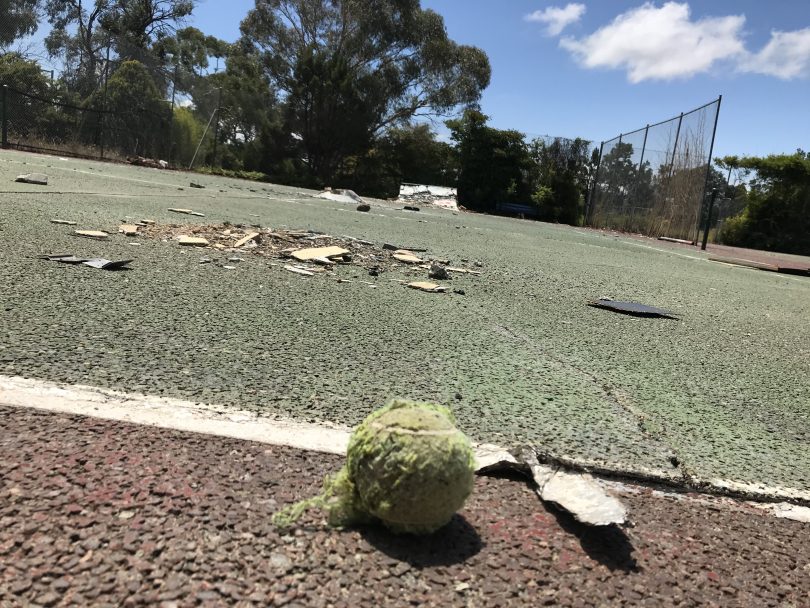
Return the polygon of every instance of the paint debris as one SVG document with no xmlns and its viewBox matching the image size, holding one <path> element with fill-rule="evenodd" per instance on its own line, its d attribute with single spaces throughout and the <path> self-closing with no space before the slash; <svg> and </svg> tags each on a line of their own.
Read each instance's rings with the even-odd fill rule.
<svg viewBox="0 0 810 608">
<path fill-rule="evenodd" d="M 179 237 L 178 241 L 179 245 L 184 246 L 208 246 L 210 242 L 206 239 L 201 237 L 193 237 L 184 235 Z"/>
<path fill-rule="evenodd" d="M 133 260 L 132 259 L 128 260 L 114 261 L 102 258 L 93 258 L 82 262 L 83 264 L 94 268 L 108 270 L 118 270 L 126 268 Z"/>
<path fill-rule="evenodd" d="M 304 276 L 314 276 L 315 274 L 314 272 L 307 270 L 288 265 L 286 265 L 282 268 L 287 271 Z"/>
<path fill-rule="evenodd" d="M 103 258 L 83 258 L 77 257 L 72 254 L 57 254 L 51 255 L 39 256 L 43 259 L 50 261 L 55 261 L 61 263 L 75 265 L 81 264 L 98 269 L 111 270 L 117 270 L 125 268 L 134 260 L 131 259 L 118 261 L 114 261 Z"/>
<path fill-rule="evenodd" d="M 363 199 L 352 190 L 345 189 L 343 190 L 339 189 L 333 190 L 330 188 L 326 188 L 325 190 L 313 196 L 316 198 L 320 198 L 337 202 L 350 203 L 357 203 L 361 204 L 364 203 Z"/>
<path fill-rule="evenodd" d="M 91 238 L 101 240 L 107 239 L 109 236 L 109 234 L 103 231 L 93 230 L 78 230 L 74 231 L 75 235 L 87 238 Z"/>
<path fill-rule="evenodd" d="M 618 525 L 625 523 L 628 513 L 622 502 L 607 493 L 590 474 L 569 472 L 544 465 L 533 465 L 532 471 L 538 486 L 537 491 L 543 500 L 554 504 L 570 513 L 581 523 L 595 526 Z"/>
<path fill-rule="evenodd" d="M 607 492 L 590 474 L 568 471 L 558 466 L 541 463 L 532 449 L 524 448 L 507 452 L 499 447 L 484 445 L 476 447 L 476 460 L 479 474 L 496 473 L 502 471 L 513 471 L 529 477 L 534 481 L 536 492 L 543 502 L 548 502 L 569 513 L 578 521 L 585 524 L 595 526 L 621 525 L 627 522 L 627 509 L 621 501 Z"/>
<path fill-rule="evenodd" d="M 427 292 L 436 293 L 441 293 L 446 292 L 448 288 L 434 283 L 428 282 L 412 282 L 407 284 L 407 287 Z"/>
<path fill-rule="evenodd" d="M 301 261 L 308 261 L 317 258 L 329 258 L 350 253 L 350 251 L 336 246 L 325 247 L 311 248 L 296 250 L 291 253 L 291 256 Z"/>
<path fill-rule="evenodd" d="M 29 174 L 18 175 L 15 179 L 15 182 L 22 183 L 37 185 L 48 185 L 48 175 L 41 173 L 31 173 Z"/>
<path fill-rule="evenodd" d="M 423 262 L 424 260 L 410 252 L 402 250 L 399 250 L 393 254 L 393 258 L 404 263 L 411 264 L 415 264 Z"/>
<path fill-rule="evenodd" d="M 204 213 L 197 212 L 191 209 L 179 208 L 168 208 L 168 211 L 176 213 L 185 214 L 200 217 L 204 217 Z"/>
<path fill-rule="evenodd" d="M 250 242 L 252 242 L 259 238 L 260 234 L 257 232 L 251 232 L 237 241 L 234 245 L 235 249 L 243 246 Z"/>
</svg>

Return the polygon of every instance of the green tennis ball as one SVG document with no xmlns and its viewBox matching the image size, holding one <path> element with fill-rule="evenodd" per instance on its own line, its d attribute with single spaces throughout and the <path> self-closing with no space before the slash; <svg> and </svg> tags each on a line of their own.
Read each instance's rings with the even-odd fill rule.
<svg viewBox="0 0 810 608">
<path fill-rule="evenodd" d="M 348 449 L 344 491 L 353 492 L 353 511 L 373 516 L 394 532 L 421 534 L 429 534 L 444 526 L 463 505 L 473 488 L 475 467 L 473 452 L 468 438 L 454 426 L 453 416 L 448 409 L 437 405 L 395 399 L 366 418 L 352 435 Z M 335 504 L 334 508 L 345 509 L 346 505 Z"/>
</svg>

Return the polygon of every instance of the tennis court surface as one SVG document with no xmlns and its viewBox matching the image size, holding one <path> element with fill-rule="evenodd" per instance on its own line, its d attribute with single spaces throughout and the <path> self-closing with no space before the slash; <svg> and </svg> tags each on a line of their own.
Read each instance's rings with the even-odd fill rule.
<svg viewBox="0 0 810 608">
<path fill-rule="evenodd" d="M 697 250 L 577 228 L 435 209 L 404 211 L 394 203 L 372 201 L 370 213 L 357 212 L 354 205 L 315 198 L 311 191 L 209 176 L 3 151 L 0 162 L 0 374 L 174 397 L 301 419 L 352 425 L 394 395 L 450 404 L 462 429 L 475 439 L 507 446 L 529 444 L 553 456 L 614 471 L 807 498 L 810 494 L 810 278 L 714 263 Z M 176 240 L 118 234 L 119 225 L 147 219 L 176 233 L 204 225 L 239 236 L 253 230 L 285 233 L 310 230 L 358 245 L 353 260 L 307 277 L 287 270 L 281 256 L 258 255 L 256 248 L 233 251 L 180 246 Z M 384 243 L 425 251 L 416 255 L 480 273 L 452 273 L 445 294 L 408 289 L 403 282 L 428 281 L 428 270 L 386 259 L 374 276 L 359 256 L 384 255 Z M 678 319 L 633 317 L 586 305 L 596 298 L 636 301 L 672 311 Z M 116 272 L 40 259 L 41 254 L 69 254 L 82 258 L 131 259 L 130 269 Z M 15 183 L 17 174 L 46 172 L 48 186 Z M 106 241 L 76 237 L 76 229 L 108 231 Z M 173 213 L 168 208 L 192 209 L 203 216 Z"/>
</svg>

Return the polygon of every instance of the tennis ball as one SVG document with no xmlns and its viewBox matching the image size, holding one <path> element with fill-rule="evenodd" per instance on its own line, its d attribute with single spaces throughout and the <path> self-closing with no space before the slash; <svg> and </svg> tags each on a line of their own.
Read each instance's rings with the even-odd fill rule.
<svg viewBox="0 0 810 608">
<path fill-rule="evenodd" d="M 395 399 L 366 418 L 352 435 L 347 452 L 346 469 L 348 480 L 353 486 L 353 503 L 356 509 L 377 519 L 394 532 L 421 534 L 429 534 L 444 526 L 463 505 L 473 488 L 475 467 L 472 449 L 468 438 L 454 426 L 453 416 L 448 409 L 437 405 Z"/>
<path fill-rule="evenodd" d="M 281 527 L 289 527 L 307 510 L 314 507 L 326 509 L 330 525 L 342 526 L 380 522 L 396 533 L 429 534 L 444 526 L 463 505 L 473 488 L 475 467 L 473 451 L 467 437 L 454 426 L 454 418 L 448 409 L 438 405 L 396 399 L 369 415 L 352 434 L 347 451 L 347 462 L 335 476 L 326 479 L 321 495 L 297 503 L 275 514 L 272 520 Z"/>
</svg>

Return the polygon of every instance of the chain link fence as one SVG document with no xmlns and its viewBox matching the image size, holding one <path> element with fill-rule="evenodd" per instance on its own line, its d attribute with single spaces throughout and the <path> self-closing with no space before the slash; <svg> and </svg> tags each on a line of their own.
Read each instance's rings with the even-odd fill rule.
<svg viewBox="0 0 810 608">
<path fill-rule="evenodd" d="M 2 84 L 0 104 L 0 121 L 3 147 L 99 159 L 122 159 L 126 157 L 171 158 L 172 111 L 168 104 L 160 104 L 152 108 L 134 107 L 118 111 L 106 110 L 103 95 L 83 105 L 75 105 L 60 100 L 58 95 L 47 97 L 22 91 Z"/>
<path fill-rule="evenodd" d="M 71 90 L 61 77 L 55 80 L 50 70 L 17 71 L 12 78 L 0 76 L 0 143 L 1 147 L 96 159 L 119 160 L 141 157 L 152 160 L 165 160 L 171 165 L 186 167 L 215 164 L 221 158 L 222 150 L 217 150 L 217 132 L 222 111 L 220 89 L 201 77 L 178 85 L 175 74 L 160 66 L 140 63 L 138 68 L 130 70 L 128 80 L 121 76 L 125 63 L 109 59 L 108 66 L 99 68 L 101 73 L 94 89 L 83 95 Z M 138 71 L 149 76 L 139 80 Z"/>
<path fill-rule="evenodd" d="M 697 241 L 721 98 L 677 117 L 624 134 L 601 144 L 598 168 L 591 189 L 586 217 L 589 226 L 639 233 L 650 236 L 665 236 Z"/>
</svg>

